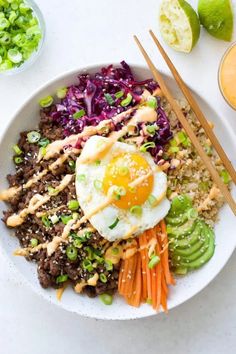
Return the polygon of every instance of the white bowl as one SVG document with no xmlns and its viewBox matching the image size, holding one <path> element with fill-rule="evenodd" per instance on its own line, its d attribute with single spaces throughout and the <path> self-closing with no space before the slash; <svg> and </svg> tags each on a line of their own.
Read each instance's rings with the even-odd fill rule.
<svg viewBox="0 0 236 354">
<path fill-rule="evenodd" d="M 91 299 L 85 296 L 76 295 L 72 289 L 67 289 L 64 294 L 61 301 L 57 301 L 55 290 L 52 289 L 48 290 L 41 288 L 38 282 L 36 268 L 35 264 L 27 262 L 24 258 L 12 256 L 13 252 L 18 246 L 18 241 L 15 237 L 11 237 L 14 233 L 5 227 L 4 223 L 0 223 L 0 246 L 5 252 L 10 262 L 19 272 L 24 285 L 29 284 L 36 293 L 41 295 L 50 302 L 66 310 L 85 316 L 100 319 L 132 319 L 150 316 L 156 314 L 149 305 L 143 305 L 139 308 L 133 308 L 127 305 L 122 298 L 116 296 L 112 306 L 105 306 L 97 298 Z M 224 266 L 230 257 L 236 246 L 236 239 L 235 235 L 236 223 L 236 219 L 229 207 L 225 205 L 220 212 L 220 220 L 215 227 L 216 239 L 216 248 L 214 256 L 204 267 L 181 278 L 177 278 L 177 283 L 175 287 L 171 287 L 168 303 L 169 310 L 188 300 L 209 284 Z M 12 146 L 18 140 L 18 135 L 21 131 L 35 128 L 39 120 L 39 109 L 38 102 L 40 98 L 54 94 L 57 88 L 65 86 L 76 82 L 77 75 L 85 71 L 93 73 L 97 71 L 106 64 L 99 65 L 76 70 L 67 73 L 51 81 L 35 92 L 25 103 L 12 119 L 6 131 L 0 144 L 0 149 L 1 153 L 0 158 L 0 189 L 6 188 L 7 184 L 5 176 L 9 173 L 14 171 L 14 167 L 12 161 Z M 215 132 L 230 158 L 236 163 L 236 139 L 226 121 L 223 121 L 216 111 L 202 98 L 193 91 L 194 94 L 207 117 L 212 120 L 215 126 Z M 134 72 L 137 77 L 141 80 L 152 76 L 147 68 L 135 65 L 131 65 Z M 181 97 L 172 78 L 164 75 L 167 83 L 176 97 Z M 7 207 L 1 203 L 0 213 Z"/>
</svg>

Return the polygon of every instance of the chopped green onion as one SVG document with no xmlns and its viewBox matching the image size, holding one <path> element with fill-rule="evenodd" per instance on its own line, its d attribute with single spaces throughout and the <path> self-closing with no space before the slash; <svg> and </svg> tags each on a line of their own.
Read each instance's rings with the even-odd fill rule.
<svg viewBox="0 0 236 354">
<path fill-rule="evenodd" d="M 101 190 L 103 185 L 102 181 L 101 181 L 97 179 L 95 179 L 94 182 L 94 186 L 96 190 L 100 191 Z"/>
<path fill-rule="evenodd" d="M 112 295 L 106 294 L 105 293 L 100 295 L 99 294 L 99 299 L 106 305 L 111 305 L 113 301 L 113 299 Z"/>
<path fill-rule="evenodd" d="M 147 105 L 151 108 L 156 109 L 157 107 L 157 101 L 155 97 L 151 96 L 152 97 L 149 97 L 147 101 Z"/>
<path fill-rule="evenodd" d="M 155 143 L 153 142 L 148 142 L 144 144 L 140 147 L 140 151 L 144 153 L 145 152 L 148 150 L 146 149 L 153 148 L 155 147 Z"/>
<path fill-rule="evenodd" d="M 160 261 L 160 257 L 156 255 L 153 255 L 150 260 L 148 264 L 148 268 L 151 269 L 155 267 Z"/>
<path fill-rule="evenodd" d="M 168 150 L 168 152 L 172 154 L 175 153 L 179 152 L 179 147 L 177 146 L 171 146 Z"/>
<path fill-rule="evenodd" d="M 142 207 L 138 205 L 134 205 L 136 206 L 132 206 L 130 209 L 131 214 L 138 216 L 141 216 L 142 214 Z"/>
<path fill-rule="evenodd" d="M 73 212 L 72 215 L 72 219 L 74 220 L 78 220 L 79 216 L 79 213 L 77 212 Z"/>
<path fill-rule="evenodd" d="M 157 201 L 156 197 L 155 196 L 151 194 L 150 196 L 149 194 L 148 201 L 151 206 L 154 206 Z"/>
<path fill-rule="evenodd" d="M 11 24 L 13 24 L 17 18 L 17 15 L 15 11 L 11 11 L 9 15 L 9 18 L 8 19 Z"/>
<path fill-rule="evenodd" d="M 43 224 L 46 228 L 50 228 L 51 227 L 51 223 L 47 216 L 45 215 L 43 216 L 42 216 L 41 220 Z"/>
<path fill-rule="evenodd" d="M 84 259 L 82 263 L 82 265 L 83 269 L 88 270 L 90 272 L 92 272 L 94 268 L 93 267 L 92 262 L 88 259 Z"/>
<path fill-rule="evenodd" d="M 118 247 L 114 247 L 113 249 L 112 247 L 112 252 L 115 256 L 116 255 L 119 253 L 119 248 Z"/>
<path fill-rule="evenodd" d="M 15 157 L 14 160 L 15 164 L 20 164 L 24 161 L 22 157 Z"/>
<path fill-rule="evenodd" d="M 65 98 L 68 90 L 66 87 L 62 87 L 64 88 L 59 88 L 57 91 L 57 96 L 60 100 L 61 99 Z"/>
<path fill-rule="evenodd" d="M 182 142 L 182 145 L 185 147 L 190 147 L 191 145 L 191 140 L 187 137 L 185 141 Z"/>
<path fill-rule="evenodd" d="M 27 134 L 27 139 L 29 143 L 36 143 L 40 140 L 41 136 L 42 135 L 38 132 L 36 131 L 32 131 Z"/>
<path fill-rule="evenodd" d="M 63 224 L 66 225 L 71 219 L 72 221 L 72 216 L 70 215 L 61 215 L 60 217 Z"/>
<path fill-rule="evenodd" d="M 105 274 L 103 273 L 102 272 L 99 276 L 100 279 L 102 283 L 107 283 L 107 278 Z"/>
<path fill-rule="evenodd" d="M 115 228 L 119 222 L 120 221 L 119 218 L 115 218 L 117 219 L 109 226 L 109 230 L 110 228 L 111 230 Z"/>
<path fill-rule="evenodd" d="M 82 247 L 82 243 L 83 241 L 79 238 L 75 238 L 73 242 L 73 245 L 78 248 L 81 248 Z"/>
<path fill-rule="evenodd" d="M 101 160 L 96 160 L 95 163 L 96 167 L 97 166 L 101 164 Z"/>
<path fill-rule="evenodd" d="M 47 151 L 46 146 L 45 148 L 44 146 L 40 148 L 39 151 L 42 156 L 45 156 Z"/>
<path fill-rule="evenodd" d="M 129 168 L 125 166 L 121 166 L 118 168 L 118 172 L 120 176 L 126 176 L 129 172 Z"/>
<path fill-rule="evenodd" d="M 75 169 L 75 165 L 76 167 L 75 161 L 71 160 L 68 162 L 69 167 L 74 171 Z"/>
<path fill-rule="evenodd" d="M 187 136 L 184 131 L 181 131 L 177 133 L 177 138 L 180 143 L 182 143 L 186 141 L 187 137 Z"/>
<path fill-rule="evenodd" d="M 173 138 L 173 140 L 172 138 L 169 142 L 171 147 L 175 147 L 178 146 L 177 140 Z"/>
<path fill-rule="evenodd" d="M 122 97 L 123 97 L 124 93 L 125 92 L 121 90 L 121 91 L 116 92 L 115 95 L 116 99 L 118 99 Z"/>
<path fill-rule="evenodd" d="M 205 143 L 204 149 L 205 147 L 205 151 L 208 156 L 212 156 L 213 151 L 212 147 L 206 144 Z"/>
<path fill-rule="evenodd" d="M 86 113 L 84 109 L 82 109 L 78 111 L 73 114 L 73 118 L 75 119 L 79 119 L 83 117 L 85 114 Z"/>
<path fill-rule="evenodd" d="M 78 252 L 76 248 L 77 247 L 72 246 L 68 246 L 66 249 L 66 254 L 69 260 L 74 261 L 76 260 L 78 256 Z"/>
<path fill-rule="evenodd" d="M 112 271 L 113 269 L 113 263 L 109 260 L 105 260 L 105 267 L 107 271 Z"/>
<path fill-rule="evenodd" d="M 50 141 L 48 138 L 43 138 L 38 141 L 38 145 L 41 147 L 47 147 L 45 146 L 49 145 Z"/>
<path fill-rule="evenodd" d="M 120 186 L 118 186 L 120 187 L 116 186 L 113 191 L 113 195 L 116 200 L 120 200 L 122 198 L 120 197 L 126 195 L 126 189 L 124 187 Z"/>
<path fill-rule="evenodd" d="M 205 191 L 207 191 L 209 187 L 209 183 L 206 181 L 204 182 L 200 182 L 199 185 L 200 190 Z"/>
<path fill-rule="evenodd" d="M 153 125 L 148 125 L 146 128 L 147 132 L 151 135 L 154 135 L 157 129 L 157 127 L 154 123 Z"/>
<path fill-rule="evenodd" d="M 34 238 L 31 238 L 30 243 L 31 247 L 36 247 L 38 244 L 38 239 Z"/>
<path fill-rule="evenodd" d="M 121 101 L 121 106 L 124 107 L 128 106 L 132 101 L 133 98 L 131 94 L 129 92 L 126 97 L 126 98 Z"/>
<path fill-rule="evenodd" d="M 107 102 L 110 106 L 114 104 L 114 101 L 112 97 L 109 93 L 105 93 L 104 96 Z"/>
<path fill-rule="evenodd" d="M 229 174 L 226 170 L 222 170 L 220 173 L 220 177 L 221 176 L 224 183 L 224 184 L 228 184 L 229 183 L 231 179 Z"/>
<path fill-rule="evenodd" d="M 14 48 L 10 49 L 9 48 L 7 55 L 8 58 L 12 63 L 17 64 L 21 62 L 23 58 L 23 57 L 21 53 L 18 49 Z"/>
<path fill-rule="evenodd" d="M 146 302 L 147 304 L 152 305 L 152 299 L 147 299 Z"/>
<path fill-rule="evenodd" d="M 49 216 L 49 218 L 53 225 L 59 222 L 59 217 L 55 214 L 51 216 Z"/>
<path fill-rule="evenodd" d="M 49 193 L 48 192 L 49 196 L 57 196 L 59 192 L 57 189 L 52 187 L 53 186 L 48 186 L 47 189 Z"/>
<path fill-rule="evenodd" d="M 94 256 L 93 251 L 91 247 L 87 246 L 86 248 L 85 246 L 85 251 L 86 251 L 88 255 L 88 259 L 91 260 L 95 259 L 94 258 Z"/>
<path fill-rule="evenodd" d="M 9 44 L 11 41 L 11 35 L 8 33 L 4 31 L 0 31 L 0 44 L 5 46 Z"/>
<path fill-rule="evenodd" d="M 14 145 L 13 148 L 14 151 L 16 155 L 21 155 L 23 152 L 19 147 L 18 145 Z"/>
<path fill-rule="evenodd" d="M 68 280 L 68 275 L 64 274 L 66 275 L 63 275 L 57 276 L 56 281 L 57 285 L 58 284 L 62 283 Z"/>
<path fill-rule="evenodd" d="M 71 200 L 68 202 L 68 206 L 69 210 L 75 211 L 78 210 L 79 206 L 79 202 L 76 200 Z"/>
<path fill-rule="evenodd" d="M 39 102 L 39 103 L 42 108 L 46 108 L 51 106 L 53 102 L 53 98 L 52 96 L 48 96 L 44 98 L 42 98 Z"/>
<path fill-rule="evenodd" d="M 81 174 L 76 176 L 78 177 L 76 179 L 78 180 L 76 181 L 83 182 L 87 179 L 86 178 L 85 174 Z"/>
<path fill-rule="evenodd" d="M 0 18 L 0 29 L 1 31 L 4 30 L 4 29 L 9 27 L 10 26 L 10 22 L 4 17 Z"/>
</svg>

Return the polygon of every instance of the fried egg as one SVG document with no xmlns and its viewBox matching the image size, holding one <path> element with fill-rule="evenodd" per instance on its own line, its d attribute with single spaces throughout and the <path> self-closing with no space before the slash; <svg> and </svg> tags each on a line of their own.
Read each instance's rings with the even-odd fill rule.
<svg viewBox="0 0 236 354">
<path fill-rule="evenodd" d="M 83 211 L 94 228 L 107 240 L 113 241 L 138 235 L 144 231 L 153 227 L 168 214 L 170 203 L 166 197 L 167 183 L 167 177 L 165 173 L 159 169 L 148 152 L 143 153 L 134 145 L 121 142 L 113 142 L 111 139 L 99 136 L 93 136 L 86 142 L 81 154 L 76 163 L 76 191 L 78 200 Z"/>
</svg>

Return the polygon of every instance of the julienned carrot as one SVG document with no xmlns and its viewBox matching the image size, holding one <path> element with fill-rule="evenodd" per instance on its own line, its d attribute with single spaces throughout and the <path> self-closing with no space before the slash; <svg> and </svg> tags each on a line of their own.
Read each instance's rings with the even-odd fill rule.
<svg viewBox="0 0 236 354">
<path fill-rule="evenodd" d="M 142 294 L 142 283 L 141 264 L 141 258 L 140 254 L 137 254 L 137 264 L 136 271 L 134 279 L 134 283 L 132 283 L 136 285 L 133 288 L 133 292 L 131 296 L 130 297 L 126 297 L 126 301 L 131 305 L 135 307 L 139 307 L 142 299 L 141 300 Z"/>
<path fill-rule="evenodd" d="M 135 278 L 136 269 L 137 265 L 137 254 L 135 254 L 135 255 L 129 258 L 128 261 L 129 266 L 128 267 L 128 272 L 126 281 L 126 285 L 124 291 L 124 295 L 129 297 L 132 296 L 133 290 L 133 286 Z"/>
<path fill-rule="evenodd" d="M 162 235 L 161 240 L 158 238 L 159 242 L 160 241 L 162 249 L 164 249 L 164 251 L 161 258 L 162 262 L 162 264 L 166 280 L 166 283 L 169 285 L 175 285 L 175 281 L 170 271 L 169 266 L 168 246 L 168 239 L 166 229 L 166 225 L 164 220 L 163 219 L 160 223 Z"/>
<path fill-rule="evenodd" d="M 147 298 L 148 301 L 152 300 L 152 296 L 151 281 L 151 274 L 150 270 L 148 266 L 148 251 L 147 246 L 148 248 L 148 242 L 149 240 L 147 232 L 144 233 L 144 238 L 146 247 L 145 251 L 146 259 L 146 266 L 147 282 L 147 293 L 148 297 Z"/>
<path fill-rule="evenodd" d="M 139 244 L 140 253 L 141 259 L 141 266 L 142 284 L 142 301 L 146 301 L 147 297 L 147 281 L 146 264 L 147 260 L 146 259 L 146 252 L 145 248 L 146 246 L 144 241 L 143 234 L 138 238 Z"/>
</svg>

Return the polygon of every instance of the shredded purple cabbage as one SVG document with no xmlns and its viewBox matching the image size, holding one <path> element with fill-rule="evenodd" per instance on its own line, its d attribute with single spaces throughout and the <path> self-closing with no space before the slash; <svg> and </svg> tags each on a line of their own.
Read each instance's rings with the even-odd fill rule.
<svg viewBox="0 0 236 354">
<path fill-rule="evenodd" d="M 120 67 L 115 67 L 112 65 L 102 69 L 97 73 L 93 75 L 87 74 L 83 74 L 78 77 L 78 84 L 69 86 L 65 98 L 61 99 L 60 102 L 53 106 L 49 112 L 47 111 L 51 117 L 58 124 L 64 128 L 64 136 L 80 133 L 86 126 L 95 126 L 105 119 L 109 119 L 133 106 L 137 105 L 141 100 L 141 96 L 145 88 L 151 93 L 159 86 L 154 80 L 150 79 L 141 82 L 136 81 L 128 64 L 123 60 Z M 157 124 L 159 128 L 152 138 L 147 137 L 146 141 L 154 141 L 156 145 L 155 149 L 150 149 L 150 153 L 154 156 L 156 161 L 158 161 L 159 152 L 172 136 L 168 119 L 165 113 L 160 106 L 158 99 L 157 115 L 158 114 Z M 124 106 L 120 103 L 129 95 L 133 97 L 130 103 Z M 75 119 L 74 114 L 80 111 L 85 111 L 84 115 L 78 119 Z M 116 94 L 122 92 L 122 96 Z M 115 131 L 119 128 L 115 126 Z"/>
</svg>

